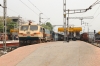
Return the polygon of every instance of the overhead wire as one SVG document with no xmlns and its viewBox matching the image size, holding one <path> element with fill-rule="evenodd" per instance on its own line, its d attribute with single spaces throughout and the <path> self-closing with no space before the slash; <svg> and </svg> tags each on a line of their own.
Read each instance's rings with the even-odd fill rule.
<svg viewBox="0 0 100 66">
<path fill-rule="evenodd" d="M 27 5 L 21 0 L 18 1 L 20 1 L 32 11 L 37 15 L 39 16 L 36 12 Z"/>
<path fill-rule="evenodd" d="M 95 16 L 96 13 L 100 7 L 100 5 L 95 12 L 93 16 Z"/>
<path fill-rule="evenodd" d="M 38 8 L 29 0 L 28 0 L 36 9 L 42 13 L 42 11 Z M 43 15 L 48 18 L 44 13 Z M 47 18 L 46 22 L 48 20 Z"/>
<path fill-rule="evenodd" d="M 100 1 L 98 0 L 96 1 L 97 3 L 95 5 L 99 3 Z M 95 18 L 99 16 L 98 15 L 100 15 L 100 13 L 99 13 Z M 97 11 L 100 7 L 100 5 L 96 11 L 97 13 Z M 97 1 L 98 1 L 99 2 L 97 2 Z"/>
<path fill-rule="evenodd" d="M 91 8 L 100 2 L 99 0 L 98 0 L 90 6 Z M 94 17 L 96 13 L 100 7 L 100 6 L 99 6 L 94 13 L 93 16 Z M 83 14 L 82 13 L 82 15 L 83 15 Z M 95 16 L 95 18 L 96 18 L 96 17 Z M 90 19 L 90 21 L 91 21 L 91 20 Z M 94 20 L 93 19 L 93 21 L 94 21 Z"/>
<path fill-rule="evenodd" d="M 97 5 L 95 4 L 99 1 L 98 0 L 96 1 L 90 6 L 91 8 L 95 5 Z M 85 13 L 80 14 L 82 15 L 78 15 L 81 16 Z M 95 15 L 95 14 L 97 11 L 93 14 Z M 98 8 L 99 10 L 99 7 Z"/>
<path fill-rule="evenodd" d="M 96 19 L 100 14 L 100 13 L 95 17 Z"/>
<path fill-rule="evenodd" d="M 90 6 L 91 8 L 100 2 L 99 0 L 98 0 Z M 100 7 L 100 5 L 96 10 L 94 14 L 93 15 L 94 17 L 96 13 Z M 100 13 L 95 17 L 96 19 L 100 14 Z M 84 14 L 85 13 L 81 14 L 80 16 Z M 92 23 L 94 20 L 93 18 L 93 20 Z"/>
<path fill-rule="evenodd" d="M 6 8 L 8 9 L 18 14 L 20 13 L 17 13 L 17 12 L 13 10 L 8 7 Z M 0 11 L 2 14 L 3 12 Z"/>
<path fill-rule="evenodd" d="M 40 9 L 39 9 L 29 0 L 28 0 L 31 4 L 41 12 Z"/>
<path fill-rule="evenodd" d="M 17 12 L 7 7 L 8 9 L 17 14 L 22 15 Z"/>
<path fill-rule="evenodd" d="M 100 0 L 97 0 L 96 2 L 91 5 L 92 8 L 94 6 L 99 3 L 97 2 Z"/>
<path fill-rule="evenodd" d="M 98 0 L 90 6 L 91 8 L 97 4 L 99 0 Z M 98 6 L 98 8 L 94 14 L 95 16 L 95 14 L 99 8 Z M 83 15 L 83 14 L 82 13 L 82 15 Z"/>
<path fill-rule="evenodd" d="M 15 11 L 8 7 L 7 7 L 9 10 L 19 15 L 17 16 L 19 17 L 23 15 Z"/>
<path fill-rule="evenodd" d="M 96 10 L 93 15 L 94 19 L 89 21 L 89 22 L 93 23 L 91 22 L 95 22 L 94 21 L 100 14 L 100 13 L 95 17 L 94 17 L 100 7 L 100 5 Z M 100 2 L 99 0 L 98 0 L 90 6 L 92 7 L 91 8 Z"/>
<path fill-rule="evenodd" d="M 94 14 L 93 15 L 94 19 L 91 21 L 94 22 L 94 21 L 100 14 L 100 13 L 95 17 L 94 17 L 96 13 L 100 7 L 100 5 L 96 10 Z M 92 6 L 92 7 L 100 2 L 99 0 L 97 0 Z"/>
<path fill-rule="evenodd" d="M 36 8 L 38 9 L 36 10 L 39 10 L 42 14 L 42 11 L 33 4 L 30 0 L 27 0 Z M 45 16 L 47 17 L 46 14 Z"/>
</svg>

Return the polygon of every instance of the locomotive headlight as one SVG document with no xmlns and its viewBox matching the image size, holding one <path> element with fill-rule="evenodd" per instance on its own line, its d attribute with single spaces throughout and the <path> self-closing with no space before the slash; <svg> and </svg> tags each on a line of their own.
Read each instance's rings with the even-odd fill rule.
<svg viewBox="0 0 100 66">
<path fill-rule="evenodd" d="M 27 34 L 30 34 L 30 32 L 27 32 Z"/>
</svg>

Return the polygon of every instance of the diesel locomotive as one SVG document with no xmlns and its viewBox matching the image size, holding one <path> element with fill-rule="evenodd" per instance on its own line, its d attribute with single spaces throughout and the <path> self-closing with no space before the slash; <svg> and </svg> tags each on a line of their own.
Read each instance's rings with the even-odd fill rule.
<svg viewBox="0 0 100 66">
<path fill-rule="evenodd" d="M 43 27 L 37 24 L 35 24 L 31 22 L 24 24 L 22 24 L 19 29 L 19 35 L 18 33 L 19 37 L 19 46 L 23 46 L 28 45 L 35 43 L 39 43 L 49 41 L 53 40 L 52 39 L 52 37 L 50 33 L 52 32 L 50 31 L 47 29 L 46 29 Z"/>
</svg>

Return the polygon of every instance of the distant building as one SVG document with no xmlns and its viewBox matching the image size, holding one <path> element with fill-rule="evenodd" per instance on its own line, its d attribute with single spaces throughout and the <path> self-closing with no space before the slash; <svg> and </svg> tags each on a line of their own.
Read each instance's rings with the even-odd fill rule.
<svg viewBox="0 0 100 66">
<path fill-rule="evenodd" d="M 7 18 L 9 18 L 14 22 L 19 22 L 17 21 L 23 17 L 11 17 L 7 16 Z M 3 16 L 0 16 L 0 20 L 1 18 L 3 21 Z"/>
<path fill-rule="evenodd" d="M 8 17 L 14 22 L 18 22 L 18 20 L 22 17 Z"/>
<path fill-rule="evenodd" d="M 12 16 L 14 17 L 9 17 L 13 22 L 17 22 L 18 26 L 22 25 L 24 22 L 23 20 L 22 22 L 22 17 L 18 17 Z"/>
</svg>

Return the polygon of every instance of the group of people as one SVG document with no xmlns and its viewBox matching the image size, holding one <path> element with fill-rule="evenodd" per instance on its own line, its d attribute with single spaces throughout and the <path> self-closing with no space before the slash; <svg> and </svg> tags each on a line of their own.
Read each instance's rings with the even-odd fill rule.
<svg viewBox="0 0 100 66">
<path fill-rule="evenodd" d="M 18 40 L 19 39 L 18 35 L 7 34 L 6 36 L 6 40 Z M 5 37 L 4 38 L 5 34 L 1 33 L 0 36 L 0 41 L 4 41 L 3 40 Z"/>
<path fill-rule="evenodd" d="M 5 35 L 4 34 L 0 34 L 0 40 L 3 41 L 3 40 L 5 37 L 4 38 Z M 6 34 L 6 40 L 8 40 L 8 36 Z"/>
</svg>

